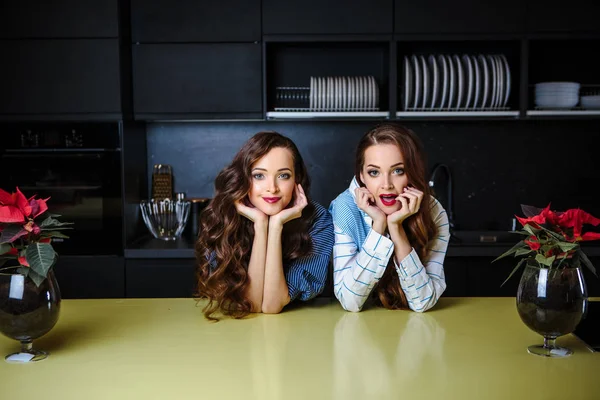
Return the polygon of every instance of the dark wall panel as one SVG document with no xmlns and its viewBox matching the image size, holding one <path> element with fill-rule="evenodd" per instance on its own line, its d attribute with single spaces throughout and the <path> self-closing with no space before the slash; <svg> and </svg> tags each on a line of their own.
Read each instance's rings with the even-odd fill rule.
<svg viewBox="0 0 600 400">
<path fill-rule="evenodd" d="M 450 165 L 454 179 L 454 209 L 457 228 L 473 230 L 509 230 L 513 215 L 520 212 L 520 203 L 543 206 L 551 202 L 555 209 L 579 207 L 600 216 L 600 204 L 598 200 L 600 168 L 595 160 L 595 150 L 600 143 L 600 127 L 596 121 L 486 121 L 482 122 L 464 122 L 406 123 L 422 138 L 427 151 L 429 170 L 436 162 Z M 376 122 L 273 122 L 148 124 L 148 168 L 156 163 L 171 164 L 174 169 L 176 191 L 186 192 L 188 196 L 211 197 L 213 193 L 213 182 L 218 171 L 224 167 L 247 139 L 260 130 L 275 130 L 292 138 L 298 146 L 308 166 L 313 183 L 312 194 L 315 200 L 326 206 L 347 186 L 352 176 L 355 148 L 360 138 Z"/>
</svg>

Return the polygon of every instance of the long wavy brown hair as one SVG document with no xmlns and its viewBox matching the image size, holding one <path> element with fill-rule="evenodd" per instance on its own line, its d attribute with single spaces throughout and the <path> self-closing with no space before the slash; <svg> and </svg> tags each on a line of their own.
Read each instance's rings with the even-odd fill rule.
<svg viewBox="0 0 600 400">
<path fill-rule="evenodd" d="M 248 219 L 238 214 L 234 202 L 246 199 L 251 187 L 251 169 L 254 164 L 274 148 L 285 148 L 291 152 L 294 164 L 295 182 L 301 184 L 309 203 L 304 209 L 301 217 L 285 223 L 282 234 L 282 254 L 284 266 L 293 260 L 309 254 L 312 250 L 312 240 L 308 233 L 314 217 L 315 209 L 309 199 L 310 181 L 305 164 L 295 144 L 288 138 L 276 132 L 259 132 L 247 141 L 234 157 L 231 163 L 218 174 L 215 181 L 215 195 L 201 215 L 200 232 L 195 248 L 197 266 L 196 271 L 196 299 L 205 298 L 209 300 L 203 310 L 205 318 L 215 321 L 219 319 L 213 316 L 216 312 L 236 318 L 243 318 L 251 312 L 252 305 L 246 294 L 249 281 L 247 270 L 251 254 L 254 235 L 253 223 Z M 293 198 L 288 207 L 293 206 Z"/>
<path fill-rule="evenodd" d="M 360 186 L 366 187 L 360 178 L 360 174 L 364 166 L 365 152 L 370 146 L 381 144 L 392 144 L 397 146 L 403 155 L 404 169 L 407 175 L 409 184 L 424 193 L 419 211 L 405 220 L 404 226 L 408 239 L 421 259 L 425 260 L 428 255 L 428 244 L 437 234 L 437 228 L 431 216 L 431 200 L 429 187 L 426 180 L 426 161 L 422 143 L 416 134 L 408 128 L 394 124 L 389 123 L 379 125 L 364 135 L 359 143 L 356 154 L 355 167 L 355 176 Z M 392 257 L 382 277 L 373 291 L 376 304 L 389 309 L 408 309 L 408 303 L 393 265 Z"/>
</svg>

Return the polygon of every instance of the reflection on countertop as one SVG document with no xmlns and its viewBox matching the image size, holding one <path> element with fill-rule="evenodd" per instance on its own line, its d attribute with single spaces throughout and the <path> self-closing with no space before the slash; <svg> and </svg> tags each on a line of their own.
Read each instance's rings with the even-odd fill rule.
<svg viewBox="0 0 600 400">
<path fill-rule="evenodd" d="M 338 399 L 361 398 L 402 398 L 402 392 L 395 392 L 395 388 L 432 383 L 423 387 L 423 392 L 432 398 L 440 397 L 445 393 L 447 385 L 446 363 L 444 357 L 445 328 L 432 316 L 427 314 L 409 313 L 407 324 L 397 324 L 397 331 L 389 330 L 389 325 L 380 320 L 369 319 L 367 314 L 353 313 L 346 313 L 339 318 L 334 331 L 334 381 L 332 398 Z"/>
</svg>

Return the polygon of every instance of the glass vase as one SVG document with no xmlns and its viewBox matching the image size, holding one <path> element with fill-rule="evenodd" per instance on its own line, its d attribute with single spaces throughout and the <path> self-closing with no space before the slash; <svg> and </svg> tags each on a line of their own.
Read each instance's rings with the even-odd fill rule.
<svg viewBox="0 0 600 400">
<path fill-rule="evenodd" d="M 528 352 L 532 354 L 549 357 L 565 357 L 572 354 L 572 350 L 556 345 L 556 338 L 573 332 L 581 320 L 587 308 L 588 297 L 584 279 L 580 267 L 552 268 L 541 267 L 536 264 L 528 261 L 519 284 L 516 300 L 517 308 L 520 317 L 527 327 L 543 336 L 544 340 L 543 344 L 528 346 Z"/>
<path fill-rule="evenodd" d="M 38 286 L 28 277 L 18 272 L 17 266 L 0 270 L 0 333 L 12 339 L 18 340 L 21 344 L 21 352 L 10 354 L 4 358 L 9 362 L 27 362 L 43 360 L 47 357 L 48 353 L 40 350 L 33 349 L 33 340 L 41 337 L 50 331 L 55 325 L 59 317 L 61 298 L 60 291 L 53 270 L 49 270 L 46 279 Z"/>
</svg>

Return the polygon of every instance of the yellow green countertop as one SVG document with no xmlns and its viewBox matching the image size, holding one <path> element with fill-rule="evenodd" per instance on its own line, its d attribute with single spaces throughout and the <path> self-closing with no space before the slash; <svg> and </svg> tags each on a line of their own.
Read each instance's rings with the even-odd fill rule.
<svg viewBox="0 0 600 400">
<path fill-rule="evenodd" d="M 0 363 L 0 399 L 259 399 L 263 400 L 322 399 L 600 399 L 600 353 L 593 353 L 574 335 L 558 338 L 557 344 L 571 348 L 575 354 L 563 359 L 549 359 L 528 354 L 527 346 L 542 342 L 542 337 L 528 329 L 518 317 L 514 298 L 442 298 L 435 308 L 425 313 L 369 308 L 360 313 L 345 312 L 334 299 L 318 299 L 312 303 L 293 306 L 278 315 L 256 315 L 244 320 L 225 319 L 217 323 L 207 322 L 193 299 L 143 299 L 63 300 L 59 322 L 46 336 L 34 341 L 34 348 L 50 351 L 49 358 L 36 363 L 18 364 Z M 18 342 L 1 336 L 0 356 L 19 350 Z"/>
</svg>

